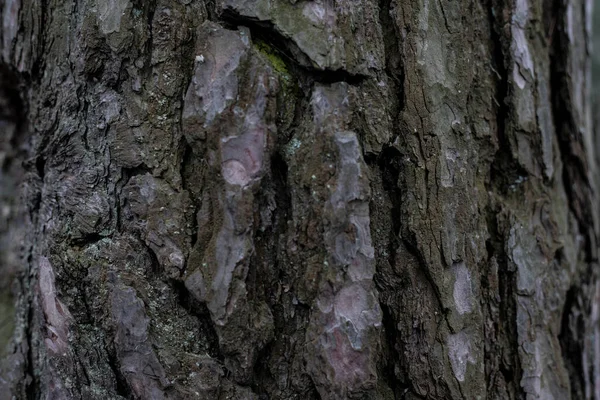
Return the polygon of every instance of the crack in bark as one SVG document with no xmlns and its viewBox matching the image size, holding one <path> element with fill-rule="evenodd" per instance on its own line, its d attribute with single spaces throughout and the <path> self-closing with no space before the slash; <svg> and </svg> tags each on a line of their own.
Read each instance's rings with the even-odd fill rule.
<svg viewBox="0 0 600 400">
<path fill-rule="evenodd" d="M 394 147 L 386 145 L 378 156 L 370 155 L 365 155 L 365 162 L 370 168 L 380 170 L 382 188 L 389 194 L 391 204 L 390 217 L 393 226 L 387 241 L 387 262 L 393 269 L 396 263 L 396 255 L 400 240 L 401 203 L 400 190 L 398 186 L 401 164 L 401 153 Z M 400 340 L 398 331 L 396 327 L 398 321 L 384 297 L 389 296 L 389 290 L 385 289 L 385 284 L 381 282 L 383 271 L 378 269 L 374 277 L 379 294 L 379 303 L 383 314 L 382 323 L 388 352 L 387 357 L 383 360 L 385 365 L 379 366 L 384 373 L 383 378 L 398 398 L 400 392 L 410 391 L 410 386 L 403 382 L 396 376 L 395 369 L 399 354 L 397 344 Z"/>
<path fill-rule="evenodd" d="M 580 232 L 585 241 L 586 263 L 597 261 L 595 248 L 597 243 L 594 230 L 593 210 L 591 208 L 592 187 L 588 177 L 589 172 L 581 134 L 578 129 L 573 108 L 574 101 L 571 97 L 568 85 L 569 76 L 568 65 L 570 58 L 566 56 L 569 40 L 566 27 L 564 26 L 567 13 L 567 6 L 560 0 L 546 0 L 552 2 L 550 7 L 555 11 L 550 15 L 559 16 L 565 16 L 565 18 L 558 18 L 552 30 L 551 46 L 549 50 L 550 62 L 550 83 L 549 87 L 552 106 L 552 113 L 559 145 L 560 155 L 563 165 L 562 178 L 570 209 L 577 219 Z"/>
<path fill-rule="evenodd" d="M 209 348 L 208 356 L 218 360 L 222 363 L 224 361 L 224 357 L 221 351 L 219 344 L 218 336 L 215 330 L 215 326 L 210 317 L 210 314 L 206 305 L 195 300 L 181 281 L 171 279 L 169 282 L 170 286 L 174 291 L 177 297 L 178 303 L 181 308 L 187 312 L 187 314 L 197 319 L 201 327 L 202 332 Z"/>
<path fill-rule="evenodd" d="M 182 158 L 180 164 L 180 173 L 183 190 L 188 192 L 194 208 L 191 213 L 190 227 L 191 233 L 190 249 L 193 249 L 197 241 L 198 234 L 198 225 L 196 215 L 200 206 L 199 199 L 194 198 L 194 193 L 190 189 L 187 175 L 184 170 L 191 163 L 191 159 L 194 155 L 191 147 L 183 137 L 181 141 L 182 141 L 184 148 Z M 185 264 L 180 274 L 183 276 L 187 268 L 187 264 L 189 260 L 189 254 L 186 258 Z"/>
<path fill-rule="evenodd" d="M 569 374 L 571 394 L 574 398 L 583 398 L 589 385 L 585 378 L 592 372 L 584 369 L 586 354 L 585 344 L 587 331 L 583 317 L 592 315 L 590 305 L 594 300 L 593 288 L 597 273 L 593 265 L 597 260 L 597 240 L 594 227 L 594 212 L 592 208 L 592 187 L 588 177 L 589 171 L 582 136 L 577 126 L 574 104 L 569 88 L 569 64 L 570 60 L 568 31 L 566 26 L 567 4 L 560 0 L 545 0 L 545 9 L 544 28 L 549 34 L 550 82 L 549 86 L 553 118 L 563 170 L 561 176 L 567 197 L 570 213 L 576 217 L 578 232 L 584 240 L 584 260 L 585 266 L 567 292 L 562 314 L 559 339 L 566 368 Z M 585 287 L 593 289 L 586 294 Z"/>
<path fill-rule="evenodd" d="M 116 383 L 116 394 L 128 400 L 133 399 L 133 394 L 126 379 L 120 370 L 119 362 L 116 353 L 116 348 L 111 351 L 107 348 L 105 352 L 108 356 L 107 362 L 114 375 Z"/>
<path fill-rule="evenodd" d="M 45 66 L 45 61 L 42 56 L 45 52 L 46 40 L 50 36 L 48 31 L 49 27 L 47 13 L 49 13 L 48 5 L 51 0 L 40 0 L 39 5 L 39 18 L 38 37 L 35 39 L 38 40 L 38 54 L 31 56 L 35 58 L 32 64 L 31 71 L 32 80 L 40 83 L 43 78 L 43 70 Z M 21 16 L 24 12 L 24 7 L 21 7 L 20 12 Z"/>
<path fill-rule="evenodd" d="M 385 73 L 393 81 L 395 88 L 395 97 L 391 100 L 399 102 L 391 109 L 395 111 L 395 115 L 391 116 L 394 122 L 393 126 L 398 126 L 397 122 L 399 117 L 399 113 L 404 107 L 404 68 L 401 56 L 400 45 L 398 39 L 399 35 L 397 31 L 396 26 L 390 14 L 392 10 L 391 5 L 392 0 L 379 0 L 379 20 L 381 25 L 384 42 L 385 65 Z"/>
<path fill-rule="evenodd" d="M 336 70 L 328 69 L 321 69 L 308 66 L 313 64 L 312 60 L 291 39 L 287 38 L 275 29 L 275 25 L 269 21 L 261 21 L 243 16 L 231 10 L 225 10 L 220 17 L 224 27 L 230 29 L 235 29 L 239 26 L 247 27 L 250 31 L 252 38 L 258 38 L 275 49 L 281 54 L 283 59 L 288 61 L 288 65 L 296 76 L 301 76 L 310 81 L 325 84 L 331 84 L 339 82 L 345 82 L 351 85 L 358 85 L 370 77 L 360 74 L 353 74 L 341 68 Z"/>
<path fill-rule="evenodd" d="M 398 186 L 401 164 L 401 153 L 395 148 L 390 146 L 383 149 L 377 161 L 382 177 L 383 188 L 389 193 L 392 205 L 390 218 L 391 216 L 393 230 L 390 234 L 388 249 L 388 261 L 392 267 L 395 263 L 395 255 L 400 239 L 401 228 L 400 224 L 401 220 L 401 194 Z"/>
<path fill-rule="evenodd" d="M 31 297 L 28 295 L 27 308 L 27 321 L 25 329 L 27 340 L 27 348 L 25 376 L 23 380 L 25 383 L 25 392 L 28 400 L 36 399 L 36 393 L 40 393 L 39 384 L 35 371 L 35 361 L 34 350 L 37 346 L 34 346 L 33 317 L 34 309 Z"/>
<path fill-rule="evenodd" d="M 151 71 L 152 61 L 153 37 L 153 21 L 157 6 L 157 0 L 152 0 L 147 3 L 148 11 L 147 19 L 148 31 L 148 39 L 146 43 L 146 54 L 148 58 L 146 63 L 148 71 Z"/>
<path fill-rule="evenodd" d="M 568 371 L 571 385 L 571 395 L 575 398 L 584 398 L 585 388 L 586 386 L 584 377 L 589 373 L 584 370 L 584 362 L 583 362 L 585 351 L 581 335 L 585 335 L 585 324 L 583 318 L 584 313 L 577 311 L 581 305 L 578 299 L 581 300 L 583 294 L 575 287 L 571 287 L 567 292 L 560 325 L 561 329 L 558 336 L 566 366 Z"/>
<path fill-rule="evenodd" d="M 522 374 L 518 353 L 516 318 L 516 294 L 514 290 L 516 283 L 516 277 L 514 271 L 509 271 L 507 256 L 504 247 L 507 240 L 506 233 L 499 230 L 497 216 L 501 211 L 496 202 L 496 196 L 501 198 L 509 194 L 508 189 L 515 176 L 527 175 L 514 158 L 511 148 L 511 141 L 508 135 L 507 130 L 510 123 L 510 108 L 508 104 L 509 90 L 509 81 L 506 56 L 509 46 L 509 40 L 503 35 L 504 27 L 504 22 L 501 15 L 505 6 L 504 0 L 490 0 L 487 5 L 494 66 L 493 70 L 497 78 L 495 94 L 497 108 L 496 112 L 497 136 L 498 147 L 490 168 L 489 181 L 485 184 L 491 196 L 488 200 L 487 216 L 486 220 L 488 233 L 490 237 L 487 241 L 488 263 L 495 258 L 498 264 L 498 287 L 500 298 L 498 315 L 494 316 L 489 316 L 494 322 L 497 329 L 496 334 L 496 340 L 510 345 L 512 350 L 507 353 L 512 354 L 512 365 L 508 365 L 503 357 L 499 361 L 499 369 L 502 374 L 507 385 L 513 388 L 512 393 L 518 393 Z M 503 344 L 496 345 L 501 349 Z M 486 314 L 491 311 L 486 310 Z"/>
</svg>

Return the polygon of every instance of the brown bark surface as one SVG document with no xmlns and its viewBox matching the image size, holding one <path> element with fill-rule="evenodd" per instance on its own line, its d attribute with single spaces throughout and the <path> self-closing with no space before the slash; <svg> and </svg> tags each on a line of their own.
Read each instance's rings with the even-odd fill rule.
<svg viewBox="0 0 600 400">
<path fill-rule="evenodd" d="M 61 1 L 5 0 L 0 6 L 0 344 L 0 399 L 600 399 L 600 287 L 597 262 L 598 226 L 597 162 L 590 101 L 591 2 L 568 0 L 406 0 L 302 0 L 89 0 Z"/>
</svg>

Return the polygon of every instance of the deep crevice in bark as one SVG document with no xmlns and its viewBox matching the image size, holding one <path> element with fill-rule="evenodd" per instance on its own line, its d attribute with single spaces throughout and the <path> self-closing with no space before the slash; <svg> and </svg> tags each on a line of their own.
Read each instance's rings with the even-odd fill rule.
<svg viewBox="0 0 600 400">
<path fill-rule="evenodd" d="M 558 336 L 561 346 L 563 358 L 569 374 L 571 389 L 571 394 L 574 399 L 584 398 L 585 386 L 584 376 L 588 372 L 583 370 L 583 360 L 584 350 L 580 335 L 585 335 L 586 328 L 583 319 L 584 314 L 576 311 L 580 306 L 577 301 L 582 299 L 581 292 L 574 286 L 567 291 L 565 303 L 563 309 L 561 323 L 561 330 Z"/>
<path fill-rule="evenodd" d="M 81 362 L 81 357 L 77 346 L 73 346 L 73 353 L 75 356 L 75 363 L 74 367 L 75 373 L 74 372 L 75 378 L 76 383 L 75 388 L 77 395 L 81 396 L 81 389 L 85 386 L 90 386 L 90 380 L 86 370 L 83 366 Z M 81 382 L 85 379 L 85 383 Z"/>
<path fill-rule="evenodd" d="M 127 184 L 132 177 L 143 175 L 153 175 L 152 168 L 149 167 L 142 163 L 135 167 L 124 167 L 121 169 L 122 173 L 122 179 L 124 184 Z"/>
<path fill-rule="evenodd" d="M 252 38 L 256 38 L 268 44 L 273 48 L 277 50 L 284 60 L 288 61 L 288 65 L 295 75 L 301 77 L 311 82 L 318 82 L 324 84 L 330 84 L 338 82 L 345 82 L 351 85 L 358 85 L 369 77 L 361 74 L 353 74 L 343 69 L 334 70 L 317 68 L 312 61 L 291 39 L 287 38 L 275 29 L 274 23 L 267 21 L 261 21 L 242 16 L 231 10 L 225 10 L 221 16 L 221 22 L 225 28 L 235 29 L 239 26 L 243 26 L 249 29 Z"/>
<path fill-rule="evenodd" d="M 496 207 L 490 207 L 487 212 L 487 222 L 488 232 L 490 236 L 486 243 L 488 255 L 488 262 L 496 260 L 498 267 L 498 288 L 499 294 L 497 314 L 490 316 L 494 323 L 494 329 L 496 333 L 493 343 L 495 357 L 504 352 L 503 346 L 507 344 L 512 347 L 512 351 L 505 353 L 513 355 L 511 359 L 500 358 L 498 368 L 506 383 L 512 387 L 514 393 L 518 392 L 522 373 L 517 351 L 518 347 L 516 319 L 516 294 L 514 290 L 516 283 L 515 271 L 509 270 L 507 255 L 504 248 L 506 239 L 498 226 L 497 216 L 501 210 Z M 490 289 L 487 278 L 482 283 L 486 289 Z M 493 293 L 489 293 L 490 301 Z"/>
<path fill-rule="evenodd" d="M 594 302 L 594 296 L 581 289 L 593 287 L 590 283 L 596 275 L 593 269 L 593 263 L 597 261 L 596 238 L 594 230 L 594 212 L 592 208 L 592 191 L 582 134 L 577 126 L 576 119 L 575 100 L 571 96 L 568 83 L 574 79 L 568 72 L 572 55 L 569 51 L 570 42 L 566 25 L 568 6 L 563 0 L 547 0 L 545 24 L 545 28 L 549 35 L 550 85 L 552 112 L 563 168 L 561 178 L 567 195 L 570 212 L 575 216 L 580 236 L 584 241 L 584 259 L 577 262 L 585 261 L 586 266 L 567 292 L 563 309 L 559 339 L 565 364 L 569 374 L 572 398 L 583 398 L 586 388 L 585 376 L 588 372 L 583 369 L 585 354 L 586 327 L 583 318 L 590 315 L 587 302 Z"/>
<path fill-rule="evenodd" d="M 281 228 L 285 228 L 285 224 L 289 215 L 291 212 L 291 195 L 288 183 L 288 166 L 283 156 L 279 152 L 275 152 L 271 158 L 271 172 L 274 179 L 275 195 L 277 207 L 280 211 L 277 215 L 279 221 L 282 225 Z"/>
<path fill-rule="evenodd" d="M 567 5 L 560 0 L 552 0 L 551 8 L 555 11 L 550 14 L 557 16 L 553 23 L 550 40 L 550 92 L 554 122 L 563 166 L 562 177 L 571 212 L 576 216 L 581 234 L 585 241 L 586 262 L 596 261 L 594 258 L 596 242 L 595 234 L 593 230 L 593 213 L 591 206 L 592 191 L 588 177 L 587 157 L 585 153 L 582 135 L 579 131 L 575 119 L 574 101 L 571 97 L 568 83 L 571 78 L 567 71 L 570 60 L 568 51 L 570 42 L 565 24 L 565 19 L 567 15 Z"/>
<path fill-rule="evenodd" d="M 392 228 L 389 233 L 386 249 L 387 255 L 387 262 L 392 270 L 395 266 L 397 249 L 399 244 L 401 214 L 401 193 L 398 185 L 401 166 L 401 153 L 394 146 L 385 146 L 377 157 L 370 154 L 365 155 L 365 162 L 375 172 L 380 173 L 382 188 L 389 197 L 391 207 L 389 216 Z M 410 390 L 410 386 L 400 380 L 396 375 L 396 365 L 399 355 L 397 345 L 400 340 L 398 331 L 396 327 L 398 321 L 391 308 L 392 298 L 394 290 L 390 284 L 385 282 L 384 271 L 378 270 L 375 275 L 374 280 L 379 292 L 379 302 L 382 312 L 383 335 L 385 339 L 384 348 L 385 359 L 380 363 L 379 368 L 384 381 L 394 393 L 395 397 L 399 398 L 400 394 Z"/>
<path fill-rule="evenodd" d="M 491 17 L 494 24 L 500 25 L 492 29 L 491 35 L 493 40 L 494 56 L 494 62 L 498 76 L 496 82 L 496 86 L 495 96 L 498 103 L 496 112 L 497 132 L 497 139 L 498 147 L 491 166 L 489 182 L 488 186 L 501 196 L 507 195 L 511 184 L 520 176 L 526 176 L 529 174 L 519 164 L 514 158 L 511 146 L 511 139 L 506 131 L 510 128 L 510 121 L 511 115 L 510 108 L 507 103 L 510 93 L 508 81 L 508 73 L 505 65 L 503 43 L 506 39 L 495 31 L 501 29 L 501 21 Z"/>
<path fill-rule="evenodd" d="M 383 149 L 379 158 L 378 162 L 382 177 L 382 182 L 384 190 L 388 193 L 392 204 L 391 213 L 392 224 L 393 230 L 390 234 L 389 243 L 389 258 L 390 265 L 394 265 L 395 261 L 395 255 L 399 241 L 401 217 L 401 192 L 398 185 L 401 167 L 401 153 L 394 147 L 388 146 Z"/>
<path fill-rule="evenodd" d="M 262 349 L 258 353 L 254 364 L 251 388 L 259 397 L 259 399 L 269 399 L 268 394 L 265 389 L 265 384 L 272 384 L 273 378 L 268 372 L 269 370 L 269 365 L 273 342 L 270 342 Z"/>
<path fill-rule="evenodd" d="M 143 175 L 147 174 L 152 175 L 152 170 L 143 163 L 135 167 L 124 167 L 120 168 L 120 176 L 116 182 L 114 191 L 115 199 L 115 213 L 114 217 L 116 220 L 114 223 L 115 228 L 118 233 L 123 233 L 123 209 L 128 200 L 126 196 L 122 196 L 123 188 L 128 184 L 129 180 L 135 176 Z"/>
<path fill-rule="evenodd" d="M 39 393 L 39 386 L 40 384 L 36 375 L 35 366 L 35 358 L 34 351 L 36 348 L 34 341 L 33 322 L 33 318 L 34 308 L 30 297 L 27 302 L 27 325 L 25 328 L 27 339 L 27 349 L 25 373 L 26 375 L 23 380 L 25 388 L 25 392 L 28 400 L 36 400 L 36 393 Z"/>
<path fill-rule="evenodd" d="M 365 162 L 381 174 L 381 181 L 382 189 L 389 195 L 390 207 L 391 230 L 387 241 L 387 262 L 392 273 L 396 267 L 398 248 L 401 244 L 402 196 L 402 188 L 400 178 L 402 167 L 402 155 L 398 148 L 393 144 L 398 135 L 397 128 L 401 112 L 404 108 L 405 101 L 404 86 L 404 68 L 397 26 L 391 15 L 392 9 L 392 0 L 379 0 L 378 4 L 379 10 L 378 16 L 382 31 L 385 60 L 385 73 L 391 88 L 390 105 L 391 133 L 389 143 L 383 147 L 377 157 L 365 155 Z M 399 377 L 396 368 L 401 368 L 398 364 L 403 358 L 397 346 L 401 342 L 400 333 L 397 328 L 398 317 L 392 310 L 394 293 L 397 289 L 384 282 L 383 271 L 377 270 L 374 279 L 379 291 L 379 301 L 382 312 L 383 332 L 386 343 L 387 353 L 381 368 L 384 374 L 383 379 L 392 391 L 396 399 L 404 398 L 409 391 L 416 397 L 421 397 L 412 389 L 412 383 L 408 377 L 404 381 Z"/>
<path fill-rule="evenodd" d="M 198 209 L 201 205 L 199 203 L 199 199 L 194 198 L 194 192 L 191 190 L 189 190 L 189 183 L 186 176 L 185 172 L 183 170 L 190 160 L 193 154 L 191 147 L 186 143 L 186 147 L 183 158 L 181 162 L 181 176 L 183 189 L 189 193 L 193 205 L 193 209 L 190 213 L 190 228 L 191 232 L 190 243 L 190 249 L 194 249 L 198 238 L 198 225 L 197 216 Z M 185 266 L 182 270 L 182 276 L 187 269 L 187 264 L 189 260 L 189 254 L 186 258 Z"/>
<path fill-rule="evenodd" d="M 169 284 L 174 291 L 177 297 L 179 306 L 199 321 L 201 328 L 201 330 L 204 335 L 203 339 L 207 342 L 209 349 L 208 355 L 222 362 L 225 360 L 220 348 L 217 334 L 208 309 L 205 303 L 202 303 L 196 300 L 189 292 L 185 286 L 184 283 L 178 280 L 169 280 Z"/>
<path fill-rule="evenodd" d="M 486 244 L 489 262 L 496 258 L 498 266 L 498 288 L 500 297 L 498 314 L 494 317 L 497 336 L 496 340 L 498 349 L 511 355 L 510 359 L 501 358 L 499 368 L 507 385 L 512 388 L 512 393 L 518 393 L 522 374 L 518 353 L 518 348 L 516 318 L 516 277 L 515 272 L 509 269 L 505 245 L 508 239 L 505 228 L 498 225 L 498 217 L 502 212 L 502 208 L 497 204 L 498 200 L 505 197 L 510 198 L 512 194 L 510 190 L 511 184 L 520 176 L 527 176 L 527 173 L 514 158 L 509 135 L 511 112 L 508 104 L 510 93 L 506 54 L 509 47 L 509 39 L 504 34 L 504 21 L 500 12 L 505 6 L 503 1 L 497 0 L 491 0 L 488 7 L 491 43 L 493 47 L 493 60 L 497 79 L 496 84 L 495 97 L 497 102 L 496 107 L 497 139 L 498 147 L 491 166 L 489 179 L 486 185 L 492 196 L 489 200 L 486 219 L 489 238 Z M 501 348 L 508 345 L 510 350 Z"/>
<path fill-rule="evenodd" d="M 284 262 L 280 259 L 285 253 L 285 248 L 283 248 L 279 238 L 284 237 L 287 230 L 287 223 L 292 211 L 292 197 L 288 182 L 288 166 L 284 158 L 281 153 L 275 152 L 271 157 L 270 164 L 273 181 L 273 192 L 275 207 L 272 211 L 270 232 L 264 232 L 263 239 L 269 242 L 269 237 L 277 238 L 271 247 L 273 262 L 273 279 L 280 281 L 275 283 L 282 284 L 281 279 L 286 279 L 289 277 L 282 277 L 285 273 Z M 271 309 L 278 303 L 275 300 L 275 288 L 265 288 L 265 297 Z"/>
<path fill-rule="evenodd" d="M 399 335 L 396 327 L 397 321 L 390 309 L 389 306 L 380 300 L 380 306 L 382 310 L 382 319 L 387 349 L 389 353 L 385 360 L 385 365 L 381 368 L 384 373 L 383 379 L 394 393 L 395 398 L 399 399 L 402 393 L 406 393 L 407 390 L 410 390 L 410 386 L 402 382 L 396 375 L 396 362 L 398 358 L 398 350 L 396 346 L 399 340 Z"/>
<path fill-rule="evenodd" d="M 159 260 L 158 256 L 152 248 L 146 244 L 145 240 L 137 235 L 137 239 L 141 242 L 140 243 L 145 245 L 148 255 L 151 261 L 151 266 L 150 270 L 154 277 L 158 277 L 162 276 L 164 271 Z M 153 276 L 148 276 L 149 279 Z"/>
<path fill-rule="evenodd" d="M 47 13 L 49 12 L 48 9 L 49 0 L 40 0 L 39 4 L 39 17 L 38 36 L 36 37 L 39 53 L 31 56 L 34 58 L 31 69 L 32 81 L 40 82 L 42 79 L 45 66 L 45 61 L 42 56 L 45 52 L 46 39 L 50 36 L 46 30 L 49 27 L 47 23 L 48 18 Z M 22 11 L 20 15 L 23 15 Z"/>
<path fill-rule="evenodd" d="M 404 109 L 404 68 L 401 54 L 402 54 L 398 38 L 400 36 L 396 30 L 396 25 L 390 14 L 392 10 L 391 6 L 392 0 L 379 0 L 379 20 L 381 25 L 384 44 L 384 50 L 386 66 L 385 67 L 385 72 L 392 81 L 395 88 L 393 98 L 389 100 L 398 102 L 390 108 L 396 112 L 392 117 L 392 121 L 396 122 L 400 111 Z M 394 126 L 398 126 L 395 122 Z"/>
<path fill-rule="evenodd" d="M 70 238 L 70 243 L 80 247 L 84 247 L 88 245 L 91 245 L 98 242 L 106 237 L 106 236 L 100 234 L 96 232 L 86 234 L 83 236 L 75 238 Z"/>
<path fill-rule="evenodd" d="M 131 400 L 133 399 L 133 394 L 125 377 L 120 369 L 118 358 L 116 354 L 116 350 L 106 349 L 107 359 L 108 364 L 114 375 L 116 383 L 116 394 L 126 399 Z"/>
</svg>

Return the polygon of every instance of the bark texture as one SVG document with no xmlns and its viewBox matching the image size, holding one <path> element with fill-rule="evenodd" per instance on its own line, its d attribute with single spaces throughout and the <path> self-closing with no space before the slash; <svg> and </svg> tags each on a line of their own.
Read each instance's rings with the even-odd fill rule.
<svg viewBox="0 0 600 400">
<path fill-rule="evenodd" d="M 600 399 L 600 287 L 597 262 L 598 230 L 597 159 L 590 102 L 591 2 L 568 0 L 379 0 L 206 0 L 87 0 L 61 1 L 5 0 L 0 7 L 0 163 L 0 295 L 1 399 Z"/>
</svg>

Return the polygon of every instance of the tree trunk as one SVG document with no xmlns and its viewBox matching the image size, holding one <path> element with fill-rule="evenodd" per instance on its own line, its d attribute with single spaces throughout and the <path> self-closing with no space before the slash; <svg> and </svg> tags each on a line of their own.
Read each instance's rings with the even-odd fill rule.
<svg viewBox="0 0 600 400">
<path fill-rule="evenodd" d="M 600 288 L 597 259 L 598 215 L 597 168 L 590 101 L 591 2 L 568 0 L 405 1 L 189 0 L 95 0 L 61 1 L 5 0 L 0 8 L 2 24 L 0 46 L 0 208 L 0 346 L 5 349 L 1 371 L 0 399 L 600 399 Z"/>
</svg>

